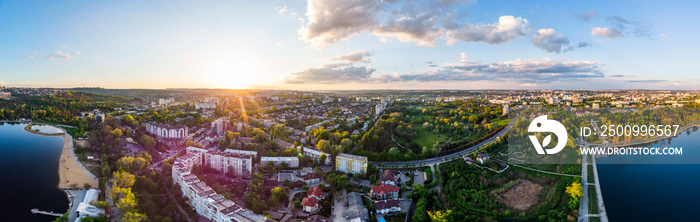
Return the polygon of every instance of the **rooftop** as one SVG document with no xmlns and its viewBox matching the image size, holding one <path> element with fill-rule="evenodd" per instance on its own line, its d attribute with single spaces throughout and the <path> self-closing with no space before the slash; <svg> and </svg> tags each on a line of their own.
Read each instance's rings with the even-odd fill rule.
<svg viewBox="0 0 700 222">
<path fill-rule="evenodd" d="M 337 154 L 336 158 L 340 158 L 349 159 L 357 161 L 367 161 L 367 157 L 363 156 L 359 156 L 348 154 L 342 153 L 338 155 Z"/>
</svg>

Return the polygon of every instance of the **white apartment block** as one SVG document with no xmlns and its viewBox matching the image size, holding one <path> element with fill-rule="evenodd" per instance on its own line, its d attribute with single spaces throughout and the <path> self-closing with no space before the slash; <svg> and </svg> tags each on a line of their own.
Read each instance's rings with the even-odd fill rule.
<svg viewBox="0 0 700 222">
<path fill-rule="evenodd" d="M 236 154 L 251 155 L 249 156 L 257 157 L 257 152 L 255 151 L 240 150 L 232 149 L 227 149 L 223 152 Z"/>
<path fill-rule="evenodd" d="M 209 163 L 217 156 L 221 156 L 220 162 L 227 163 L 231 163 L 227 156 L 246 156 L 241 154 L 219 153 L 224 155 L 220 155 L 215 152 L 209 152 L 203 149 L 192 147 L 187 147 L 187 154 L 176 159 L 172 169 L 173 182 L 179 184 L 183 192 L 183 196 L 189 198 L 188 202 L 196 211 L 200 215 L 212 221 L 219 222 L 228 222 L 232 221 L 243 222 L 271 222 L 272 220 L 266 218 L 265 216 L 256 214 L 249 210 L 245 209 L 231 201 L 218 194 L 210 187 L 196 177 L 190 172 L 193 166 L 203 164 L 207 160 L 206 156 L 209 156 Z M 247 157 L 238 159 L 233 158 L 241 161 L 245 160 L 247 164 L 252 164 L 252 157 L 247 154 Z M 253 167 L 248 165 L 247 170 Z M 241 169 L 245 168 L 241 165 Z M 234 167 L 236 161 L 234 160 Z"/>
<path fill-rule="evenodd" d="M 288 167 L 291 168 L 298 168 L 299 166 L 299 161 L 298 157 L 261 157 L 261 159 L 260 164 L 263 166 L 267 166 L 268 162 L 270 162 L 274 163 L 274 166 L 278 166 L 283 163 L 287 163 Z"/>
<path fill-rule="evenodd" d="M 365 174 L 367 166 L 367 157 L 341 153 L 336 158 L 336 170 L 347 173 L 354 173 Z"/>
<path fill-rule="evenodd" d="M 234 175 L 248 178 L 252 176 L 252 156 L 243 154 L 237 154 L 222 152 L 209 152 L 204 154 L 204 162 L 214 169 L 220 172 L 225 173 L 229 173 L 229 170 L 233 170 Z"/>
<path fill-rule="evenodd" d="M 329 165 L 331 164 L 331 155 L 322 151 L 310 148 L 303 148 L 303 155 L 306 156 L 310 157 L 311 159 L 316 160 L 323 154 L 327 155 L 326 156 L 326 159 L 324 163 L 322 164 Z M 298 150 L 302 148 L 299 145 L 296 149 Z"/>
</svg>

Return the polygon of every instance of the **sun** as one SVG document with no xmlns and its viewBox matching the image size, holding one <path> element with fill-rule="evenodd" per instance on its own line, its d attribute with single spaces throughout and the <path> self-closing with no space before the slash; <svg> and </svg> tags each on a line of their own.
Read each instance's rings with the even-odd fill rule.
<svg viewBox="0 0 700 222">
<path fill-rule="evenodd" d="M 260 75 L 259 63 L 253 58 L 247 57 L 240 55 L 233 55 L 229 56 L 220 56 L 216 58 L 210 63 L 209 70 L 209 75 L 211 78 L 211 85 L 221 88 L 236 89 L 245 89 L 249 87 L 253 84 L 255 84 L 255 77 Z"/>
</svg>

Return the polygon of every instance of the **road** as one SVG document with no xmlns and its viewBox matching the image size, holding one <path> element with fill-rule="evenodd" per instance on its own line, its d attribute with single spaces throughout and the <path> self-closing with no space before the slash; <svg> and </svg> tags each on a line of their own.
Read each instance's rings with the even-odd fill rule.
<svg viewBox="0 0 700 222">
<path fill-rule="evenodd" d="M 506 127 L 490 138 L 478 144 L 454 153 L 438 157 L 431 158 L 420 160 L 408 161 L 386 162 L 371 162 L 375 165 L 382 164 L 386 166 L 401 167 L 406 167 L 406 165 L 413 165 L 417 166 L 422 164 L 425 165 L 429 165 L 436 164 L 449 161 L 452 158 L 457 157 L 464 154 L 468 154 L 476 150 L 486 144 L 492 142 L 497 138 L 503 136 L 512 126 L 515 122 L 515 120 L 520 116 L 516 116 Z"/>
</svg>

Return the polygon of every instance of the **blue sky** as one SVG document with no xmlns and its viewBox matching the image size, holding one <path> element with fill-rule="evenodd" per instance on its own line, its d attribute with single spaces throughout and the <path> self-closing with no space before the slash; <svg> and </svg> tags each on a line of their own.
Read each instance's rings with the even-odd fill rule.
<svg viewBox="0 0 700 222">
<path fill-rule="evenodd" d="M 339 89 L 614 89 L 620 88 L 667 89 L 700 89 L 700 77 L 696 67 L 700 50 L 697 41 L 700 4 L 693 1 L 464 1 L 364 0 L 348 1 L 132 1 L 122 2 L 90 1 L 48 2 L 20 1 L 0 1 L 0 84 L 14 86 L 137 88 L 212 88 Z"/>
</svg>

